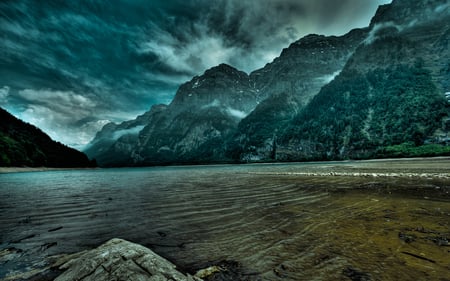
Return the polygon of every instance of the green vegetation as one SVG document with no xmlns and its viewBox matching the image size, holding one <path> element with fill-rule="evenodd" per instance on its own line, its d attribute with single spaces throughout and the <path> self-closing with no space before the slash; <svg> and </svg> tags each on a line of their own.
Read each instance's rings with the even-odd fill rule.
<svg viewBox="0 0 450 281">
<path fill-rule="evenodd" d="M 389 158 L 414 157 L 425 156 L 429 157 L 434 156 L 444 156 L 442 155 L 450 156 L 450 146 L 446 146 L 437 144 L 429 144 L 417 146 L 412 142 L 408 142 L 398 145 L 389 146 L 381 149 L 377 154 L 378 157 Z"/>
<path fill-rule="evenodd" d="M 421 63 L 417 62 L 414 66 L 400 65 L 383 69 L 376 69 L 364 75 L 355 71 L 344 71 L 337 79 L 325 86 L 306 108 L 297 116 L 286 131 L 282 140 L 285 145 L 294 143 L 300 146 L 305 153 L 298 157 L 328 160 L 332 159 L 365 158 L 385 156 L 391 155 L 393 147 L 411 156 L 440 155 L 439 151 L 445 154 L 446 149 L 439 149 L 435 146 L 423 146 L 425 139 L 442 126 L 442 119 L 448 115 L 449 109 L 448 104 L 443 95 L 439 93 L 432 80 L 429 72 L 423 68 Z M 406 150 L 396 146 L 404 143 L 413 144 L 413 148 Z"/>
<path fill-rule="evenodd" d="M 243 154 L 258 154 L 257 148 L 265 147 L 262 149 L 267 151 L 264 160 L 276 160 L 276 148 L 277 140 L 283 129 L 291 121 L 292 117 L 298 109 L 298 101 L 292 96 L 286 93 L 282 93 L 270 97 L 259 104 L 256 109 L 240 122 L 237 131 L 232 140 L 227 143 L 227 149 L 226 154 L 228 158 L 238 161 Z"/>
<path fill-rule="evenodd" d="M 14 166 L 19 167 L 23 166 L 34 167 L 46 166 L 47 167 L 89 167 L 96 166 L 95 160 L 91 161 L 82 153 L 50 139 L 50 137 L 37 128 L 29 124 L 22 122 L 4 110 L 0 108 L 0 166 Z"/>
<path fill-rule="evenodd" d="M 239 123 L 238 129 L 239 133 L 245 133 L 247 138 L 246 145 L 253 146 L 259 146 L 263 145 L 265 140 L 274 138 L 276 136 L 279 129 L 284 127 L 292 118 L 291 114 L 295 111 L 298 106 L 295 99 L 287 94 L 283 93 L 278 95 L 273 95 L 263 102 L 249 115 Z"/>
</svg>

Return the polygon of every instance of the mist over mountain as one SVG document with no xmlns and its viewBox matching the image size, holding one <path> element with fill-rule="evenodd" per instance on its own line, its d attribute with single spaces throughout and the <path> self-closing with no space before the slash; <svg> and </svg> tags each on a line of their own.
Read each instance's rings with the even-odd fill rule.
<svg viewBox="0 0 450 281">
<path fill-rule="evenodd" d="M 210 68 L 225 63 L 247 72 L 260 68 L 279 55 L 280 50 L 299 38 L 311 33 L 342 35 L 352 28 L 366 26 L 378 5 L 392 0 L 373 0 L 369 1 L 351 0 L 340 1 L 334 0 L 262 0 L 258 1 L 216 0 L 213 6 L 209 0 L 116 0 L 113 6 L 109 0 L 51 1 L 21 0 L 0 0 L 0 51 L 0 105 L 18 118 L 39 127 L 54 139 L 74 148 L 82 149 L 105 124 L 112 122 L 118 123 L 132 119 L 146 111 L 154 104 L 169 104 L 180 85 Z"/>
<path fill-rule="evenodd" d="M 449 114 L 450 70 L 449 44 L 450 34 L 450 8 L 447 1 L 429 0 L 414 1 L 396 0 L 391 4 L 380 6 L 368 27 L 353 30 L 342 36 L 309 35 L 291 44 L 271 63 L 249 74 L 222 63 L 180 86 L 175 97 L 169 105 L 159 105 L 134 120 L 104 126 L 85 151 L 103 166 L 126 166 L 183 163 L 198 163 L 272 161 L 329 160 L 337 159 L 437 155 L 448 153 Z"/>
</svg>

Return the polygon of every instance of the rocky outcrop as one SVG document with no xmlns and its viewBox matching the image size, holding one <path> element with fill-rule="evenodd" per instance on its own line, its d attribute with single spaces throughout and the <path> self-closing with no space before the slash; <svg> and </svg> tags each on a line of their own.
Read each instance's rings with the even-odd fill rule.
<svg viewBox="0 0 450 281">
<path fill-rule="evenodd" d="M 196 110 L 209 107 L 219 107 L 231 112 L 236 111 L 242 112 L 236 115 L 243 116 L 253 110 L 257 104 L 259 100 L 263 98 L 251 83 L 249 75 L 244 72 L 240 71 L 229 65 L 225 64 L 221 64 L 208 70 L 207 69 L 203 75 L 194 77 L 191 81 L 185 83 L 180 86 L 173 100 L 169 106 L 170 110 L 173 115 L 190 110 Z"/>
<path fill-rule="evenodd" d="M 283 49 L 279 57 L 264 67 L 251 73 L 250 77 L 257 90 L 267 97 L 283 93 L 287 93 L 296 97 L 302 105 L 306 105 L 319 91 L 321 87 L 333 80 L 340 72 L 344 67 L 347 61 L 361 42 L 367 35 L 368 29 L 355 29 L 342 36 L 327 36 L 314 34 L 308 35 L 291 44 L 288 48 Z"/>
<path fill-rule="evenodd" d="M 202 281 L 199 278 L 183 274 L 176 270 L 176 266 L 143 246 L 120 239 L 113 239 L 95 249 L 83 253 L 77 257 L 61 265 L 60 269 L 65 270 L 55 281 L 76 281 L 81 280 L 86 281 L 93 280 L 91 281 L 130 280 L 154 280 L 162 281 L 166 280 L 177 281 Z"/>
</svg>

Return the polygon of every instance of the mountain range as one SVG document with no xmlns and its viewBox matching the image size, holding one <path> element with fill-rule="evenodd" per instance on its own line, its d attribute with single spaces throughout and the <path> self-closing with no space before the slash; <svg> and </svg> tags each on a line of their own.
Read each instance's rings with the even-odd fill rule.
<svg viewBox="0 0 450 281">
<path fill-rule="evenodd" d="M 291 161 L 357 159 L 382 157 L 425 156 L 449 154 L 450 108 L 450 4 L 444 0 L 395 0 L 390 4 L 380 6 L 368 27 L 353 30 L 342 36 L 308 35 L 285 48 L 277 58 L 263 67 L 248 74 L 225 64 L 221 64 L 181 85 L 170 105 L 155 105 L 147 112 L 135 119 L 118 124 L 112 123 L 105 125 L 84 151 L 91 158 L 95 158 L 100 166 L 135 166 L 183 163 L 236 163 L 260 161 Z"/>
</svg>

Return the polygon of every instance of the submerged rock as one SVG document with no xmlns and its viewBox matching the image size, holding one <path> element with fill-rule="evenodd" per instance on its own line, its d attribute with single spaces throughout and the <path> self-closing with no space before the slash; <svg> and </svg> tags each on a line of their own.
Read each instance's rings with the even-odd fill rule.
<svg viewBox="0 0 450 281">
<path fill-rule="evenodd" d="M 195 275 L 197 277 L 202 278 L 206 278 L 217 273 L 222 272 L 220 271 L 225 271 L 225 269 L 218 266 L 210 266 L 210 267 L 203 269 L 199 270 Z"/>
<path fill-rule="evenodd" d="M 115 239 L 109 241 L 95 249 L 86 252 L 62 265 L 59 269 L 66 270 L 62 274 L 55 279 L 55 281 L 69 281 L 82 280 L 86 281 L 93 280 L 97 281 L 122 280 L 152 280 L 193 281 L 201 281 L 201 279 L 189 275 L 185 275 L 176 270 L 176 266 L 143 246 L 120 239 Z"/>
<path fill-rule="evenodd" d="M 216 264 L 210 266 L 204 269 L 199 270 L 195 275 L 203 280 L 208 281 L 240 281 L 261 280 L 259 277 L 260 272 L 247 272 L 242 266 L 239 262 L 230 260 L 223 260 Z"/>
</svg>

